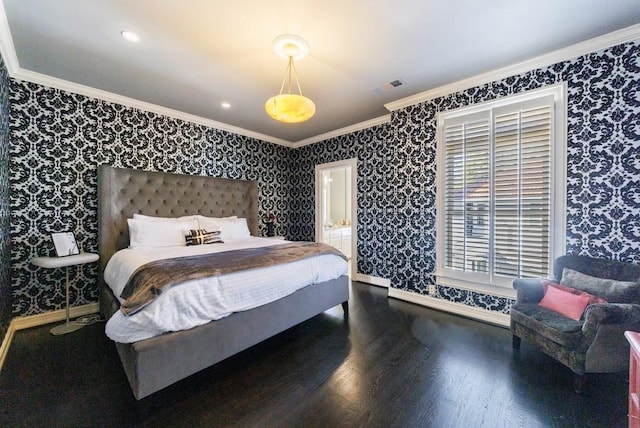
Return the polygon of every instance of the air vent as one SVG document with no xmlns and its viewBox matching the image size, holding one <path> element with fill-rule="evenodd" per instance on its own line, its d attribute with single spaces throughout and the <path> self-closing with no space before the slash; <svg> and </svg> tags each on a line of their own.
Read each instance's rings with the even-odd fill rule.
<svg viewBox="0 0 640 428">
<path fill-rule="evenodd" d="M 403 81 L 399 79 L 394 79 L 396 80 L 391 81 L 373 89 L 373 93 L 379 94 L 393 89 L 403 85 L 404 83 Z"/>
</svg>

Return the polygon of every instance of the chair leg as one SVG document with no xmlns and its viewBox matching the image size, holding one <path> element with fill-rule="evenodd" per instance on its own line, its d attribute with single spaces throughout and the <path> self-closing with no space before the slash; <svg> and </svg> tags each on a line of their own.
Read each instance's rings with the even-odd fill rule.
<svg viewBox="0 0 640 428">
<path fill-rule="evenodd" d="M 348 320 L 349 316 L 349 310 L 348 301 L 346 301 L 341 304 L 343 309 L 344 314 L 343 316 L 344 320 Z"/>
<path fill-rule="evenodd" d="M 583 391 L 587 381 L 587 375 L 586 373 L 581 375 L 579 374 L 575 374 L 574 372 L 574 390 L 577 394 L 581 394 Z"/>
<path fill-rule="evenodd" d="M 513 335 L 512 338 L 512 345 L 514 350 L 519 351 L 520 349 L 521 342 L 521 338 L 515 335 Z"/>
</svg>

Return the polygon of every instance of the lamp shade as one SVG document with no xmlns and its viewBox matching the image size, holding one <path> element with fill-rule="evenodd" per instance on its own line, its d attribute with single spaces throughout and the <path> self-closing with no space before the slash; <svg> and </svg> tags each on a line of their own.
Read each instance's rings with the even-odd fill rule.
<svg viewBox="0 0 640 428">
<path fill-rule="evenodd" d="M 265 109 L 269 116 L 278 121 L 286 123 L 296 123 L 303 122 L 309 119 L 314 115 L 316 110 L 315 105 L 312 100 L 301 95 L 288 93 L 277 95 L 269 98 L 265 104 Z"/>
</svg>

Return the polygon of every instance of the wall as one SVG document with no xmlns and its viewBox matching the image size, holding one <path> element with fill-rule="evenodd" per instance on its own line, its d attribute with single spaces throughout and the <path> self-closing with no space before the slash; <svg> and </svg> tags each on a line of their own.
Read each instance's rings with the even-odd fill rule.
<svg viewBox="0 0 640 428">
<path fill-rule="evenodd" d="M 0 56 L 0 343 L 4 338 L 8 328 L 11 316 L 11 284 L 10 257 L 11 245 L 10 230 L 9 169 L 8 165 L 9 161 L 9 85 L 10 80 L 3 60 Z"/>
<path fill-rule="evenodd" d="M 13 316 L 23 316 L 64 308 L 63 271 L 36 268 L 28 262 L 35 255 L 48 255 L 52 250 L 49 232 L 73 230 L 83 250 L 97 252 L 97 167 L 104 162 L 114 166 L 159 171 L 258 180 L 260 211 L 279 212 L 278 234 L 290 235 L 285 227 L 289 214 L 289 148 L 179 120 L 30 83 L 11 81 L 10 105 L 11 237 L 13 246 L 11 251 Z M 84 266 L 73 286 L 70 305 L 81 305 L 97 301 L 97 264 Z"/>
<path fill-rule="evenodd" d="M 390 126 L 384 124 L 292 150 L 290 167 L 297 182 L 291 189 L 291 223 L 292 238 L 299 240 L 315 240 L 315 165 L 358 157 L 357 183 L 358 239 L 357 252 L 358 272 L 364 273 L 388 279 L 391 275 L 391 262 L 382 251 L 387 250 L 394 237 L 392 225 L 385 225 L 375 220 L 393 209 L 387 197 L 392 188 L 387 172 L 393 149 L 389 142 L 392 137 Z M 392 255 L 396 260 L 403 255 Z"/>
<path fill-rule="evenodd" d="M 640 117 L 640 41 L 626 44 L 438 98 L 394 112 L 390 125 L 362 131 L 297 149 L 294 156 L 301 162 L 293 164 L 294 174 L 301 177 L 303 190 L 292 200 L 297 203 L 296 238 L 313 240 L 313 165 L 354 157 L 359 157 L 358 172 L 358 273 L 391 279 L 391 287 L 426 295 L 428 286 L 435 282 L 436 132 L 437 113 L 565 81 L 568 89 L 567 252 L 630 261 L 640 262 Z M 439 285 L 436 298 L 508 314 L 512 299 Z"/>
<path fill-rule="evenodd" d="M 640 262 L 640 92 L 640 47 L 637 41 L 445 96 L 392 113 L 392 122 L 293 150 L 245 137 L 29 83 L 12 81 L 10 91 L 10 164 L 13 315 L 27 315 L 63 308 L 62 273 L 33 268 L 28 262 L 30 257 L 48 252 L 48 232 L 68 229 L 75 231 L 84 250 L 96 251 L 96 168 L 103 161 L 118 166 L 259 180 L 262 212 L 278 211 L 280 224 L 277 233 L 295 239 L 314 240 L 314 167 L 318 164 L 358 157 L 358 273 L 390 279 L 392 287 L 424 295 L 435 278 L 435 143 L 436 113 L 563 81 L 568 81 L 567 252 Z M 438 287 L 438 298 L 508 314 L 511 299 L 453 288 Z M 76 283 L 71 302 L 76 305 L 97 301 L 96 267 L 87 265 Z"/>
</svg>

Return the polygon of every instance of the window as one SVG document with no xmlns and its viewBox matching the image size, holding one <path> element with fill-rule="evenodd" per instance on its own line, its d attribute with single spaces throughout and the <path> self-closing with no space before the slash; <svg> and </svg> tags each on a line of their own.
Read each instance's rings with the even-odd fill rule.
<svg viewBox="0 0 640 428">
<path fill-rule="evenodd" d="M 452 285 L 487 285 L 511 287 L 512 279 L 519 277 L 544 277 L 550 275 L 553 259 L 564 252 L 565 164 L 566 160 L 565 137 L 566 130 L 564 84 L 442 114 L 439 117 L 438 132 L 438 250 L 437 257 L 439 282 Z"/>
</svg>

